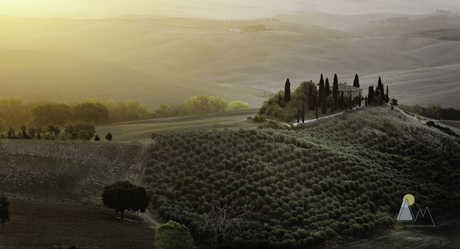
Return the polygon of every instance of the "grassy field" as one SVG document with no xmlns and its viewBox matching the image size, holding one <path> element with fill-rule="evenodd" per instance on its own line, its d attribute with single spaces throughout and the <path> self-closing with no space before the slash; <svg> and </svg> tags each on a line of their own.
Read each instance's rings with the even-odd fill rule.
<svg viewBox="0 0 460 249">
<path fill-rule="evenodd" d="M 455 132 L 459 133 L 460 135 L 460 121 L 454 120 L 441 120 L 436 122 L 441 123 L 440 125 L 443 126 L 441 125 L 446 125 L 450 128 Z"/>
<path fill-rule="evenodd" d="M 10 198 L 10 217 L 11 221 L 7 223 L 6 227 L 1 227 L 0 232 L 0 247 L 6 249 L 12 249 L 19 248 L 30 249 L 34 248 L 41 249 L 50 249 L 54 246 L 60 246 L 64 245 L 71 246 L 96 248 L 142 249 L 147 248 L 153 248 L 154 238 L 154 231 L 139 217 L 130 213 L 125 214 L 125 220 L 121 221 L 113 210 L 101 206 L 74 202 L 54 202 L 24 199 Z"/>
<path fill-rule="evenodd" d="M 258 126 L 258 124 L 253 124 L 243 121 L 246 117 L 255 115 L 259 109 L 252 108 L 243 110 L 220 113 L 220 114 L 181 117 L 165 118 L 136 121 L 117 123 L 109 125 L 103 125 L 96 127 L 96 132 L 102 139 L 109 131 L 113 136 L 113 140 L 121 142 L 132 141 L 139 141 L 146 142 L 151 141 L 151 134 L 173 131 L 178 131 L 194 129 L 222 129 L 226 128 L 230 129 L 243 128 L 254 128 Z"/>
<path fill-rule="evenodd" d="M 45 199 L 67 199 L 100 203 L 100 197 L 103 187 L 117 180 L 123 180 L 128 176 L 131 165 L 139 156 L 142 146 L 138 143 L 105 143 L 74 141 L 1 140 L 0 140 L 0 151 L 2 155 L 0 159 L 0 191 L 10 196 L 24 196 Z"/>
</svg>

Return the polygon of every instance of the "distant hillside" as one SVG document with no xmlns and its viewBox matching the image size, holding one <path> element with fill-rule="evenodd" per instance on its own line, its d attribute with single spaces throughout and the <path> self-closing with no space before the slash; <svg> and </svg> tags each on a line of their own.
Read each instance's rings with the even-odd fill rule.
<svg viewBox="0 0 460 249">
<path fill-rule="evenodd" d="M 49 66 L 45 75 L 53 82 L 77 81 L 92 87 L 74 90 L 76 96 L 105 98 L 99 96 L 125 99 L 132 96 L 151 107 L 157 107 L 160 103 L 181 102 L 189 97 L 200 94 L 219 96 L 228 101 L 238 100 L 249 103 L 253 107 L 259 107 L 265 99 L 257 96 L 259 92 L 279 90 L 289 77 L 294 88 L 303 81 L 318 81 L 320 73 L 329 78 L 338 73 L 339 81 L 351 82 L 355 74 L 363 77 L 360 83 L 363 88 L 375 83 L 379 75 L 390 88 L 391 96 L 404 103 L 406 99 L 418 99 L 417 103 L 439 102 L 440 96 L 446 102 L 441 104 L 446 107 L 457 107 L 457 98 L 450 98 L 449 94 L 460 95 L 460 88 L 456 83 L 456 68 L 460 63 L 458 41 L 447 41 L 423 37 L 365 37 L 317 26 L 295 23 L 260 20 L 212 20 L 188 18 L 173 18 L 157 16 L 125 16 L 118 18 L 94 21 L 56 20 L 51 25 L 48 19 L 21 20 L 21 18 L 4 18 L 7 32 L 0 39 L 0 48 L 10 49 L 47 51 L 66 55 L 48 62 Z M 114 63 L 118 66 L 85 62 L 93 68 L 62 69 L 62 75 L 53 65 L 74 66 L 67 55 L 81 56 Z M 17 65 L 24 76 L 15 75 L 8 85 L 37 79 L 27 71 L 33 72 L 37 67 L 32 62 L 30 66 Z M 327 15 L 331 17 L 330 27 L 343 20 L 344 25 L 340 30 L 347 30 L 346 26 L 360 25 L 357 17 L 346 18 Z M 37 94 L 58 98 L 53 89 L 59 87 L 57 83 L 49 89 L 43 84 L 35 89 Z M 264 24 L 268 31 L 231 32 L 230 29 Z M 20 90 L 18 86 L 14 91 L 30 96 L 32 91 L 27 86 Z M 319 14 L 300 13 L 306 22 Z M 439 86 L 438 82 L 445 82 L 453 86 L 447 90 Z M 427 72 L 422 80 L 417 73 L 418 69 Z M 67 94 L 63 99 L 73 99 L 72 94 Z M 21 26 L 22 33 L 13 28 Z M 102 82 L 93 84 L 95 78 Z M 365 15 L 366 25 L 370 17 Z M 405 77 L 393 77 L 403 73 Z M 328 20 L 323 16 L 318 20 Z M 131 69 L 121 68 L 120 64 Z M 145 73 L 134 76 L 140 71 Z M 61 76 L 70 75 L 70 79 Z M 132 88 L 130 83 L 138 85 Z M 63 89 L 72 89 L 66 85 Z M 381 14 L 374 18 L 382 18 Z"/>
<path fill-rule="evenodd" d="M 228 90 L 218 86 L 204 87 L 210 83 L 203 82 L 203 88 L 199 89 L 188 85 L 187 79 L 179 83 L 172 80 L 162 79 L 138 70 L 120 64 L 87 57 L 34 50 L 0 50 L 0 73 L 2 77 L 2 96 L 22 97 L 25 101 L 48 100 L 66 103 L 77 102 L 89 97 L 97 98 L 103 100 L 110 100 L 123 101 L 127 99 L 137 100 L 151 108 L 157 107 L 160 103 L 182 102 L 189 97 L 201 94 L 205 94 L 224 97 L 230 100 L 237 100 L 238 96 L 229 97 Z"/>
</svg>

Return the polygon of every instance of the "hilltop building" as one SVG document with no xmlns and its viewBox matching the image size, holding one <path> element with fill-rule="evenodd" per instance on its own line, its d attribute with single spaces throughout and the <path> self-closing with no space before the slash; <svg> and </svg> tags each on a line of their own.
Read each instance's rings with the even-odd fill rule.
<svg viewBox="0 0 460 249">
<path fill-rule="evenodd" d="M 362 89 L 351 85 L 349 85 L 345 82 L 346 83 L 339 83 L 338 85 L 338 89 L 340 96 L 342 91 L 343 93 L 343 95 L 348 97 L 351 90 L 352 99 L 360 95 L 360 93 L 362 97 Z M 333 85 L 331 85 L 330 88 L 330 92 L 334 91 L 333 90 Z"/>
</svg>

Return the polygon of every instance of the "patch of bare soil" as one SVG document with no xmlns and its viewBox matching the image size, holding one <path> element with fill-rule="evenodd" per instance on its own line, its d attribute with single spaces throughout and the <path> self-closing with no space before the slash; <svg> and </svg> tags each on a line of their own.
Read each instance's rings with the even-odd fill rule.
<svg viewBox="0 0 460 249">
<path fill-rule="evenodd" d="M 154 230 L 150 228 L 141 218 L 133 214 L 125 212 L 125 220 L 119 220 L 120 215 L 115 213 L 113 209 L 105 208 L 101 206 L 89 204 L 64 202 L 54 202 L 19 199 L 10 199 L 10 220 L 5 227 L 0 227 L 0 248 L 44 248 L 49 249 L 61 245 L 84 247 L 136 249 L 137 248 L 153 248 L 154 240 Z"/>
</svg>

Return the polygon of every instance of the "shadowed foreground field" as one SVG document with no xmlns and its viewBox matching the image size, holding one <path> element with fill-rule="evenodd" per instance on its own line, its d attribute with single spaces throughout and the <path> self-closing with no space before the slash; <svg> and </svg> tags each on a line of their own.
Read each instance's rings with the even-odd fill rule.
<svg viewBox="0 0 460 249">
<path fill-rule="evenodd" d="M 10 199 L 10 217 L 11 221 L 4 227 L 0 227 L 0 248 L 43 248 L 50 249 L 54 246 L 58 246 L 65 245 L 69 246 L 86 247 L 135 249 L 136 248 L 153 248 L 154 238 L 154 230 L 149 228 L 138 216 L 128 213 L 125 214 L 126 219 L 122 222 L 113 210 L 101 206 L 78 203 L 37 201 L 33 200 Z"/>
</svg>

